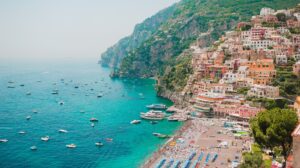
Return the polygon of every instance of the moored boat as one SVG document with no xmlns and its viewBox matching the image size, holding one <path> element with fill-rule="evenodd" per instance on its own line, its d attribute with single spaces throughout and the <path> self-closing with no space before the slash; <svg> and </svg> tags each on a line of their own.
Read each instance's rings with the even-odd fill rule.
<svg viewBox="0 0 300 168">
<path fill-rule="evenodd" d="M 162 104 L 153 104 L 145 106 L 150 109 L 163 110 L 165 110 L 167 108 L 166 105 Z"/>
<path fill-rule="evenodd" d="M 141 112 L 140 115 L 141 118 L 149 120 L 163 120 L 165 116 L 165 115 L 162 111 L 158 111 L 150 110 L 150 111 L 145 113 Z"/>
<path fill-rule="evenodd" d="M 103 146 L 104 144 L 101 142 L 96 142 L 95 145 L 99 147 Z"/>
<path fill-rule="evenodd" d="M 31 118 L 31 116 L 27 116 L 26 119 L 26 120 L 30 120 Z"/>
<path fill-rule="evenodd" d="M 38 149 L 37 148 L 36 146 L 32 146 L 31 145 L 30 150 L 34 151 Z"/>
</svg>

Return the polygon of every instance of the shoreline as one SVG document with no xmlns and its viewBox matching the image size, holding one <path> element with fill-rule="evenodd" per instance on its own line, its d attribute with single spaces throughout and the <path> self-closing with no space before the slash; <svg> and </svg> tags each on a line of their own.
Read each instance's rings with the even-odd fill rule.
<svg viewBox="0 0 300 168">
<path fill-rule="evenodd" d="M 189 121 L 184 122 L 182 126 L 176 131 L 175 131 L 174 135 L 170 138 L 160 147 L 154 152 L 146 158 L 146 162 L 145 160 L 141 165 L 140 168 L 148 168 L 156 162 L 154 161 L 157 161 L 166 148 L 169 142 L 181 136 L 185 130 L 186 131 L 191 125 L 191 120 L 187 120 Z"/>
</svg>

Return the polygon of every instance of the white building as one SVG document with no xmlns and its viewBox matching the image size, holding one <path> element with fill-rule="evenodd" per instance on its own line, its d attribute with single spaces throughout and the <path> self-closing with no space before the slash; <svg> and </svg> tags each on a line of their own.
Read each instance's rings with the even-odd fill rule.
<svg viewBox="0 0 300 168">
<path fill-rule="evenodd" d="M 275 57 L 276 61 L 276 64 L 281 65 L 279 64 L 283 65 L 281 64 L 287 64 L 287 56 L 284 54 L 279 54 L 281 55 L 276 55 L 276 59 Z"/>
<path fill-rule="evenodd" d="M 263 16 L 272 14 L 276 11 L 270 8 L 265 8 L 267 7 L 263 8 L 262 8 L 260 12 L 260 15 Z"/>
</svg>

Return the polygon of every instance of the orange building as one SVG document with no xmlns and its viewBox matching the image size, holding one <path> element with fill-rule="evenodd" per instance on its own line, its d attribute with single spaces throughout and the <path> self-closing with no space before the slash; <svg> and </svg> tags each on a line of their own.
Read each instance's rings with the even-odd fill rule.
<svg viewBox="0 0 300 168">
<path fill-rule="evenodd" d="M 249 68 L 247 76 L 248 77 L 252 78 L 254 80 L 254 84 L 265 85 L 267 85 L 271 83 L 273 78 L 276 76 L 276 72 L 274 64 L 272 59 L 257 59 L 259 60 L 247 62 L 249 63 L 247 65 Z"/>
</svg>

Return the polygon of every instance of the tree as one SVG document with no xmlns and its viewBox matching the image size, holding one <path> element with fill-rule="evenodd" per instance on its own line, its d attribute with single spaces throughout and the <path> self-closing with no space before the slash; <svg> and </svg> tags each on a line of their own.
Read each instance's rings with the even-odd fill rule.
<svg viewBox="0 0 300 168">
<path fill-rule="evenodd" d="M 285 109 L 275 108 L 273 109 L 264 111 L 260 113 L 254 118 L 250 122 L 253 135 L 256 142 L 263 147 L 273 150 L 276 147 L 280 147 L 282 150 L 282 154 L 286 160 L 289 153 L 291 149 L 292 141 L 292 137 L 291 135 L 296 126 L 298 122 L 298 118 L 296 112 L 290 109 Z"/>
<path fill-rule="evenodd" d="M 248 152 L 250 153 L 245 153 L 243 157 L 243 163 L 239 165 L 239 168 L 258 168 L 262 166 L 263 164 L 263 160 L 262 153 L 258 152 Z"/>
<path fill-rule="evenodd" d="M 282 22 L 286 22 L 287 18 L 286 20 L 286 15 L 283 13 L 279 13 L 277 14 L 276 15 L 277 19 Z"/>
</svg>

